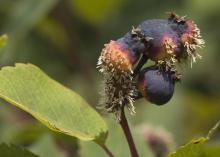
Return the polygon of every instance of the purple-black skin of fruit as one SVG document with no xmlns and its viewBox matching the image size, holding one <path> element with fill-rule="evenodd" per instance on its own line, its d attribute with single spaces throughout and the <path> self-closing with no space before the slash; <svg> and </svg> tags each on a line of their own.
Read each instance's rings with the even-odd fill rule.
<svg viewBox="0 0 220 157">
<path fill-rule="evenodd" d="M 130 54 L 129 56 L 132 58 L 133 62 L 132 64 L 135 64 L 138 59 L 139 59 L 140 55 L 140 51 L 135 49 L 140 47 L 139 45 L 135 45 L 135 44 L 133 39 L 130 39 L 128 43 L 127 38 L 121 37 L 123 38 L 118 39 L 117 42 L 120 43 L 121 46 L 125 49 L 127 49 Z M 139 43 L 141 44 L 140 41 Z"/>
<path fill-rule="evenodd" d="M 175 75 L 173 72 L 169 71 L 159 70 L 157 67 L 153 66 L 151 67 L 145 68 L 140 72 L 138 80 L 138 88 L 141 94 L 149 101 L 154 104 L 158 105 L 162 105 L 168 102 L 172 97 L 174 92 L 175 82 Z"/>
<path fill-rule="evenodd" d="M 170 65 L 172 66 L 174 62 L 179 61 L 180 63 L 183 59 L 187 59 L 189 55 L 188 51 L 192 53 L 191 57 L 200 57 L 195 53 L 194 53 L 197 47 L 201 48 L 204 43 L 200 37 L 199 31 L 197 27 L 192 20 L 186 20 L 172 13 L 168 19 L 157 19 L 147 20 L 141 23 L 137 28 L 133 28 L 130 32 L 127 33 L 122 37 L 115 41 L 116 44 L 113 45 L 109 43 L 109 50 L 113 50 L 122 53 L 130 62 L 131 67 L 136 64 L 142 53 L 144 56 L 144 58 L 150 59 L 160 64 L 165 62 L 170 69 Z"/>
<path fill-rule="evenodd" d="M 163 47 L 164 43 L 164 38 L 170 39 L 175 48 L 174 47 L 174 51 L 177 56 L 181 53 L 183 45 L 182 44 L 180 40 L 181 31 L 180 33 L 179 30 L 179 25 L 171 21 L 167 20 L 160 20 L 157 19 L 153 20 L 147 20 L 140 24 L 138 27 L 142 32 L 145 36 L 153 38 L 150 43 L 150 48 L 144 53 L 147 53 L 148 56 L 154 60 L 160 59 L 160 56 L 159 58 L 157 57 L 162 50 L 160 49 Z"/>
<path fill-rule="evenodd" d="M 194 36 L 192 32 L 195 26 L 194 26 L 193 22 L 189 20 L 185 20 L 177 19 L 171 15 L 169 19 L 157 19 L 147 20 L 143 22 L 137 27 L 143 35 L 147 38 L 151 38 L 152 40 L 145 42 L 147 41 L 142 40 L 138 40 L 132 35 L 132 31 L 124 35 L 125 36 L 121 38 L 117 41 L 121 41 L 124 43 L 128 46 L 138 55 L 141 53 L 145 54 L 147 56 L 151 59 L 155 61 L 162 60 L 166 57 L 167 53 L 165 52 L 164 51 L 165 40 L 170 40 L 171 43 L 170 43 L 173 48 L 173 52 L 175 56 L 177 59 L 182 57 L 184 50 L 184 46 L 185 42 L 191 42 L 189 38 L 190 36 Z"/>
<path fill-rule="evenodd" d="M 126 35 L 118 40 L 119 41 L 120 41 L 127 45 L 130 49 L 138 55 L 139 55 L 145 51 L 146 50 L 146 46 L 142 41 L 136 40 L 134 38 L 131 33 L 131 32 L 126 33 L 128 34 L 124 34 Z"/>
<path fill-rule="evenodd" d="M 168 24 L 168 20 L 146 20 L 137 27 L 140 28 L 141 32 L 147 37 L 152 38 L 152 40 L 147 43 L 144 43 L 143 40 L 138 40 L 134 37 L 133 36 L 131 32 L 129 32 L 126 34 L 121 38 L 116 41 L 118 41 L 122 43 L 128 47 L 132 50 L 131 52 L 135 53 L 137 57 L 138 58 L 142 52 L 142 54 L 145 54 L 150 58 L 154 60 L 157 60 L 153 58 L 159 54 L 157 53 L 159 53 L 163 43 L 162 44 L 163 37 L 168 36 L 174 40 L 177 41 L 178 39 L 179 41 L 178 36 L 171 28 Z M 176 49 L 176 51 L 181 51 L 178 49 Z"/>
</svg>

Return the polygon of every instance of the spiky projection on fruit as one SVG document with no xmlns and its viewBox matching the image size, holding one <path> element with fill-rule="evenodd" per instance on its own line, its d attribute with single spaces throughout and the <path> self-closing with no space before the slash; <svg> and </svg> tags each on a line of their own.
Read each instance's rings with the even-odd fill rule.
<svg viewBox="0 0 220 157">
<path fill-rule="evenodd" d="M 140 42 L 145 43 L 145 50 L 142 52 L 147 56 L 154 61 L 159 65 L 164 65 L 171 69 L 174 67 L 176 62 L 181 62 L 182 60 L 189 59 L 192 63 L 196 61 L 196 59 L 201 58 L 199 54 L 195 49 L 204 47 L 204 43 L 205 43 L 200 34 L 200 31 L 197 26 L 192 20 L 186 20 L 182 17 L 171 13 L 169 18 L 167 20 L 155 19 L 151 20 L 147 20 L 143 22 L 135 29 L 133 29 L 132 34 L 136 34 L 135 38 Z M 145 39 L 151 39 L 150 42 L 145 42 Z"/>
<path fill-rule="evenodd" d="M 126 105 L 131 112 L 132 113 L 134 113 L 133 99 L 134 95 L 134 88 L 132 74 L 133 72 L 132 67 L 133 69 L 133 64 L 137 61 L 137 57 L 136 57 L 134 52 L 130 49 L 128 45 L 121 41 L 112 41 L 108 44 L 106 44 L 104 49 L 102 50 L 101 55 L 98 62 L 98 67 L 100 68 L 100 72 L 102 72 L 104 76 L 104 91 L 102 91 L 102 99 L 100 103 L 101 107 L 104 103 L 104 105 L 108 112 L 111 112 L 116 114 L 117 119 L 120 119 L 120 109 L 124 106 Z"/>
</svg>

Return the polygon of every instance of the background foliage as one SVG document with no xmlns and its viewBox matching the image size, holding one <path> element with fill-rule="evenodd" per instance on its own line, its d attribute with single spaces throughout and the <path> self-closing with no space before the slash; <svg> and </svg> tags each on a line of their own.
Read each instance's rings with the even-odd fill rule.
<svg viewBox="0 0 220 157">
<path fill-rule="evenodd" d="M 96 62 L 104 43 L 118 38 L 131 29 L 132 25 L 137 26 L 142 20 L 153 18 L 167 18 L 166 11 L 174 11 L 180 15 L 186 15 L 197 23 L 206 42 L 206 48 L 202 50 L 203 59 L 194 64 L 192 70 L 189 65 L 188 68 L 181 68 L 183 72 L 183 79 L 181 83 L 177 84 L 176 91 L 172 100 L 164 106 L 160 107 L 155 106 L 143 100 L 138 101 L 136 104 L 137 112 L 136 116 L 130 116 L 130 122 L 134 127 L 145 123 L 164 128 L 173 135 L 176 145 L 180 145 L 185 143 L 195 137 L 206 135 L 208 131 L 220 118 L 220 72 L 219 68 L 220 50 L 219 40 L 220 30 L 220 16 L 219 11 L 220 3 L 216 0 L 177 0 L 164 1 L 162 0 L 138 0 L 134 1 L 130 0 L 64 0 L 0 0 L 0 35 L 7 33 L 9 37 L 7 44 L 4 48 L 0 49 L 0 66 L 12 65 L 16 62 L 32 63 L 38 66 L 50 76 L 56 80 L 80 94 L 91 104 L 96 105 L 99 97 L 98 93 L 102 76 L 97 73 L 96 66 Z M 38 123 L 29 115 L 1 101 L 0 110 L 0 142 L 12 143 L 24 146 L 30 150 L 43 157 L 45 156 L 45 152 L 49 151 L 59 157 L 78 156 L 87 156 L 88 152 L 92 150 L 99 150 L 100 148 L 92 143 L 79 142 L 75 139 L 63 135 L 52 133 L 42 125 Z M 217 131 L 215 136 L 209 143 L 202 157 L 213 157 L 209 154 L 215 154 L 220 153 L 220 131 Z M 116 125 L 110 128 L 109 134 L 114 133 Z M 118 144 L 118 138 L 113 141 L 108 141 L 114 145 Z M 121 132 L 119 131 L 116 137 L 121 137 Z M 137 139 L 140 136 L 135 134 Z"/>
</svg>

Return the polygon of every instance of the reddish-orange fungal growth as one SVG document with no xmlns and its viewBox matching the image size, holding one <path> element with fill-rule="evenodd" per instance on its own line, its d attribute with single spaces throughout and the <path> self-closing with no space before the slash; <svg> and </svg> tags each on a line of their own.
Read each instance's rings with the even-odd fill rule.
<svg viewBox="0 0 220 157">
<path fill-rule="evenodd" d="M 157 47 L 158 50 L 154 52 L 156 53 L 150 53 L 153 54 L 149 57 L 159 65 L 165 65 L 165 68 L 169 69 L 177 62 L 176 58 L 176 54 L 178 54 L 177 49 L 178 51 L 177 43 L 174 37 L 170 37 L 170 36 L 166 34 L 162 36 Z"/>
<path fill-rule="evenodd" d="M 187 42 L 191 44 L 197 44 L 204 44 L 204 41 L 201 43 L 202 42 L 200 41 L 200 43 L 197 42 L 199 41 L 195 41 L 198 40 L 202 40 L 199 38 L 201 38 L 200 31 L 195 23 L 191 20 L 187 20 L 185 23 L 186 27 L 186 29 L 183 33 L 181 37 L 181 39 L 182 43 L 186 43 Z"/>
<path fill-rule="evenodd" d="M 191 60 L 191 64 L 196 61 L 196 59 L 201 59 L 201 55 L 197 52 L 196 51 L 197 48 L 203 48 L 205 43 L 200 34 L 200 31 L 196 24 L 191 20 L 186 20 L 185 22 L 186 28 L 181 37 L 181 41 L 183 44 L 185 48 L 185 54 L 183 54 L 183 56 L 190 57 Z"/>
<path fill-rule="evenodd" d="M 162 60 L 168 58 L 175 57 L 175 48 L 177 47 L 175 42 L 174 42 L 173 38 L 170 37 L 166 35 L 165 34 L 161 41 L 161 48 L 160 55 L 158 55 L 158 60 Z"/>
<path fill-rule="evenodd" d="M 168 35 L 164 35 L 158 43 L 158 44 L 155 49 L 155 52 L 153 53 L 149 53 L 150 58 L 155 61 L 164 60 L 167 58 L 169 58 L 175 56 L 175 48 L 177 47 L 175 42 L 173 38 L 169 37 Z"/>
<path fill-rule="evenodd" d="M 173 13 L 170 13 L 170 17 L 166 20 L 156 19 L 151 20 L 147 20 L 141 23 L 137 28 L 140 35 L 140 42 L 145 41 L 142 39 L 149 38 L 153 39 L 149 42 L 144 42 L 146 47 L 143 53 L 149 57 L 149 59 L 154 61 L 160 65 L 164 65 L 167 69 L 175 69 L 175 64 L 177 61 L 180 63 L 186 59 L 191 61 L 191 63 L 195 62 L 197 58 L 202 58 L 196 50 L 200 48 L 204 47 L 204 43 L 205 43 L 200 34 L 200 31 L 195 23 L 191 20 L 185 19 L 185 17 L 181 17 Z"/>
<path fill-rule="evenodd" d="M 180 76 L 177 71 L 176 63 L 180 63 L 190 60 L 192 64 L 198 58 L 202 58 L 196 50 L 200 48 L 204 47 L 204 41 L 200 35 L 200 31 L 196 25 L 192 20 L 185 19 L 185 17 L 181 17 L 171 12 L 169 19 L 158 19 L 146 20 L 116 41 L 111 41 L 107 44 L 105 46 L 100 55 L 97 66 L 104 77 L 103 83 L 104 87 L 102 92 L 102 101 L 100 105 L 105 106 L 108 112 L 115 113 L 117 118 L 120 119 L 120 110 L 126 105 L 133 113 L 134 109 L 133 102 L 136 97 L 137 92 L 137 88 L 139 88 L 140 93 L 148 100 L 159 105 L 166 103 L 172 97 L 174 86 L 174 81 L 179 80 Z M 141 69 L 148 59 L 155 62 L 155 66 L 161 71 L 164 71 L 163 75 L 157 75 L 153 72 L 153 81 L 151 76 L 147 77 L 144 82 L 139 79 L 139 87 L 136 86 L 135 81 L 136 76 L 140 76 Z M 171 78 L 172 77 L 170 73 L 175 73 L 175 79 Z M 150 69 L 145 76 L 151 72 L 156 71 L 155 70 Z M 165 77 L 169 78 L 168 80 L 163 78 Z M 155 81 L 156 77 L 159 81 Z M 166 84 L 166 91 L 165 89 Z"/>
<path fill-rule="evenodd" d="M 174 41 L 171 37 L 165 36 L 164 37 L 162 40 L 162 44 L 163 42 L 164 50 L 167 52 L 165 53 L 176 55 L 174 54 L 175 52 L 175 48 L 177 47 Z"/>
<path fill-rule="evenodd" d="M 107 71 L 116 71 L 121 72 L 132 71 L 132 66 L 134 63 L 136 59 L 134 58 L 133 54 L 130 49 L 127 48 L 123 43 L 116 41 L 110 41 L 110 43 L 106 44 L 105 43 L 105 48 L 102 50 L 99 63 L 97 64 L 100 64 L 101 63 Z"/>
<path fill-rule="evenodd" d="M 111 41 L 107 44 L 105 44 L 105 46 L 102 51 L 97 64 L 98 67 L 103 74 L 104 76 L 103 85 L 105 90 L 101 92 L 102 98 L 100 102 L 100 107 L 104 106 L 107 111 L 111 113 L 115 113 L 117 119 L 120 120 L 121 116 L 120 113 L 122 106 L 127 106 L 131 113 L 132 113 L 136 112 L 134 111 L 133 100 L 135 92 L 135 88 L 133 84 L 133 76 L 132 78 L 133 70 L 133 65 L 137 60 L 137 58 L 132 50 L 128 48 L 126 44 L 122 42 L 118 41 Z"/>
</svg>

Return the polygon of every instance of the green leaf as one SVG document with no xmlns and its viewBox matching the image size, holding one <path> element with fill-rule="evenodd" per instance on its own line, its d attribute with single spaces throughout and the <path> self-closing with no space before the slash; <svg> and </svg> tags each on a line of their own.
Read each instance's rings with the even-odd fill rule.
<svg viewBox="0 0 220 157">
<path fill-rule="evenodd" d="M 168 155 L 168 157 L 200 157 L 201 154 L 203 150 L 204 146 L 204 143 L 205 145 L 207 141 L 208 141 L 219 126 L 219 121 L 209 132 L 207 136 L 208 137 L 202 137 L 198 139 L 195 139 L 183 146 L 179 147 L 176 151 L 177 152 L 174 152 Z"/>
<path fill-rule="evenodd" d="M 220 144 L 219 143 L 217 144 L 213 144 L 206 146 L 203 150 L 201 157 L 219 157 L 220 155 Z"/>
<path fill-rule="evenodd" d="M 198 138 L 200 139 L 193 140 L 185 145 L 180 147 L 181 148 L 178 148 L 176 152 L 170 154 L 168 157 L 199 157 L 202 150 L 203 146 L 206 142 L 208 140 L 205 138 Z"/>
<path fill-rule="evenodd" d="M 8 145 L 3 143 L 1 144 L 0 145 L 0 153 L 1 157 L 40 157 L 36 155 L 25 149 L 18 146 L 12 145 Z"/>
<path fill-rule="evenodd" d="M 8 37 L 5 33 L 4 35 L 0 36 L 0 48 L 4 47 L 7 41 Z"/>
<path fill-rule="evenodd" d="M 104 121 L 100 115 L 93 109 L 89 105 L 82 97 L 58 83 L 50 78 L 37 67 L 31 64 L 16 64 L 16 67 L 4 67 L 0 72 L 0 97 L 6 101 L 27 112 L 48 127 L 54 131 L 62 133 L 79 138 L 79 139 L 87 141 L 94 140 L 100 142 L 104 142 L 107 136 L 107 127 Z"/>
</svg>

